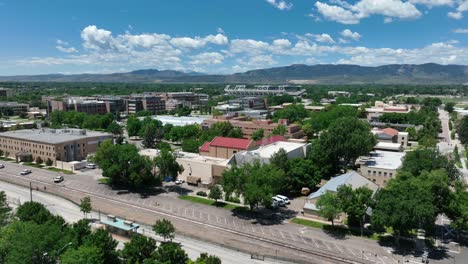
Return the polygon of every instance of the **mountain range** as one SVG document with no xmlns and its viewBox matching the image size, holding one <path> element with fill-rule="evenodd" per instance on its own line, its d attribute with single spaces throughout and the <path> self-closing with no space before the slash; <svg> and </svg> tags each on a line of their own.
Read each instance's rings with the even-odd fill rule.
<svg viewBox="0 0 468 264">
<path fill-rule="evenodd" d="M 61 74 L 0 76 L 0 81 L 35 82 L 122 82 L 145 83 L 285 83 L 308 84 L 366 84 L 370 83 L 383 84 L 463 84 L 468 85 L 468 66 L 460 65 L 443 65 L 431 63 L 417 65 L 411 64 L 396 64 L 373 67 L 354 65 L 336 65 L 328 64 L 310 65 L 296 64 L 288 66 L 253 70 L 239 73 L 224 75 L 213 75 L 194 72 L 185 72 L 170 70 L 144 69 L 123 73 L 101 74 L 77 74 L 69 75 Z"/>
</svg>

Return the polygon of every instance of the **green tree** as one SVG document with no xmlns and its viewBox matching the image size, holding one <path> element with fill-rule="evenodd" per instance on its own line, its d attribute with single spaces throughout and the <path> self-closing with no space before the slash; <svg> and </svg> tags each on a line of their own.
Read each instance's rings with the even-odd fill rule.
<svg viewBox="0 0 468 264">
<path fill-rule="evenodd" d="M 143 263 L 145 259 L 150 258 L 156 249 L 156 242 L 154 239 L 137 234 L 134 234 L 129 242 L 125 243 L 123 250 L 120 252 L 121 256 L 124 260 L 123 263 L 133 264 L 136 263 Z"/>
<path fill-rule="evenodd" d="M 104 264 L 104 254 L 100 250 L 100 249 L 95 246 L 81 246 L 76 249 L 69 249 L 62 255 L 60 259 L 60 263 L 65 264 L 87 264 L 91 263 L 96 264 Z"/>
<path fill-rule="evenodd" d="M 70 230 L 71 239 L 72 245 L 76 248 L 84 244 L 85 240 L 91 233 L 90 219 L 81 219 L 75 223 L 72 224 Z"/>
<path fill-rule="evenodd" d="M 156 124 L 151 122 L 152 123 L 150 123 L 144 127 L 142 135 L 142 143 L 145 148 L 154 148 L 155 146 L 155 140 L 157 139 L 158 129 L 156 126 Z"/>
<path fill-rule="evenodd" d="M 209 198 L 215 200 L 216 205 L 217 203 L 217 201 L 222 198 L 222 191 L 220 187 L 220 186 L 215 184 L 210 187 L 210 191 L 208 197 Z"/>
<path fill-rule="evenodd" d="M 440 169 L 445 169 L 448 174 L 450 181 L 454 181 L 460 178 L 460 173 L 453 162 L 454 161 L 449 161 L 447 157 L 441 154 L 437 149 L 429 148 L 421 148 L 413 151 L 408 152 L 403 161 L 402 166 L 400 170 L 402 172 L 407 172 L 414 176 L 420 175 L 424 170 L 429 171 Z"/>
<path fill-rule="evenodd" d="M 373 191 L 366 187 L 360 187 L 354 190 L 350 185 L 341 185 L 337 190 L 337 194 L 342 210 L 347 214 L 348 218 L 348 223 L 352 223 L 358 220 L 361 231 L 361 237 L 363 234 L 364 218 L 368 209 L 373 206 L 373 201 L 372 199 Z"/>
<path fill-rule="evenodd" d="M 282 192 L 292 195 L 298 195 L 304 186 L 305 187 L 313 189 L 322 180 L 322 176 L 314 163 L 310 159 L 294 158 L 287 161 L 287 168 L 289 168 L 285 171 L 284 183 L 282 186 Z"/>
<path fill-rule="evenodd" d="M 0 229 L 6 225 L 9 222 L 11 214 L 11 209 L 8 204 L 6 195 L 4 191 L 0 191 Z"/>
<path fill-rule="evenodd" d="M 157 262 L 149 262 L 152 263 L 160 263 L 181 264 L 186 264 L 189 259 L 187 255 L 184 250 L 183 250 L 179 244 L 171 242 L 165 242 L 160 245 L 156 251 L 154 258 Z"/>
<path fill-rule="evenodd" d="M 457 128 L 458 137 L 461 143 L 465 145 L 468 144 L 468 116 L 464 116 L 461 120 Z"/>
<path fill-rule="evenodd" d="M 47 158 L 46 162 L 45 160 L 45 165 L 48 166 L 52 166 L 53 165 L 53 161 L 49 158 Z"/>
<path fill-rule="evenodd" d="M 115 121 L 114 121 L 108 126 L 107 131 L 111 133 L 116 137 L 124 135 L 123 134 L 123 127 L 120 125 Z"/>
<path fill-rule="evenodd" d="M 239 128 L 235 128 L 231 130 L 227 135 L 227 137 L 236 138 L 243 138 L 243 133 L 241 129 Z"/>
<path fill-rule="evenodd" d="M 45 208 L 45 206 L 40 203 L 32 201 L 29 201 L 24 203 L 18 207 L 16 213 L 16 217 L 21 221 L 26 222 L 30 221 L 34 222 L 38 224 L 42 224 L 46 222 L 52 218 L 52 214 Z"/>
<path fill-rule="evenodd" d="M 118 242 L 114 240 L 109 232 L 103 229 L 98 229 L 87 237 L 84 246 L 91 247 L 97 247 L 102 254 L 104 260 L 103 264 L 116 264 L 120 263 L 116 249 Z"/>
<path fill-rule="evenodd" d="M 286 126 L 281 124 L 279 125 L 273 129 L 272 133 L 273 135 L 277 135 L 284 136 L 286 134 L 287 130 Z"/>
<path fill-rule="evenodd" d="M 182 173 L 184 169 L 183 166 L 177 163 L 175 155 L 173 153 L 166 150 L 161 150 L 160 155 L 154 158 L 154 164 L 157 168 L 159 177 L 161 180 L 170 177 L 174 182 L 177 178 L 178 174 Z"/>
<path fill-rule="evenodd" d="M 127 128 L 128 136 L 130 137 L 134 137 L 138 136 L 142 125 L 139 119 L 134 116 L 130 116 L 127 121 Z"/>
<path fill-rule="evenodd" d="M 445 212 L 448 217 L 452 220 L 451 225 L 458 233 L 458 234 L 462 231 L 468 231 L 468 198 L 467 185 L 460 181 L 457 181 L 454 187 L 454 190 L 450 193 L 450 197 L 449 201 L 446 206 L 447 206 Z"/>
<path fill-rule="evenodd" d="M 394 232 L 395 241 L 398 246 L 401 234 L 408 234 L 409 230 L 420 228 L 432 228 L 434 224 L 437 213 L 437 209 L 434 203 L 434 198 L 431 192 L 421 180 L 416 178 L 411 178 L 407 180 L 391 180 L 385 189 L 381 189 L 376 196 L 376 205 L 373 209 L 371 221 L 374 228 L 388 227 L 392 227 Z"/>
<path fill-rule="evenodd" d="M 277 121 L 279 119 L 286 119 L 292 123 L 301 121 L 307 117 L 308 117 L 308 112 L 304 107 L 304 105 L 300 104 L 291 104 L 293 105 L 289 105 L 282 109 L 278 111 L 275 111 L 273 115 L 273 120 Z"/>
<path fill-rule="evenodd" d="M 93 159 L 103 171 L 102 175 L 110 179 L 110 184 L 119 186 L 138 187 L 149 187 L 159 182 L 153 174 L 152 162 L 147 158 L 140 155 L 136 146 L 131 144 L 115 145 L 109 140 L 102 143 L 99 147 Z"/>
<path fill-rule="evenodd" d="M 161 219 L 163 220 L 157 220 L 155 224 L 153 226 L 153 231 L 160 236 L 166 241 L 167 240 L 171 241 L 174 238 L 175 228 L 173 225 L 170 221 L 166 219 Z"/>
<path fill-rule="evenodd" d="M 194 139 L 185 139 L 182 143 L 182 150 L 186 152 L 197 153 L 199 152 L 200 144 L 198 140 Z"/>
<path fill-rule="evenodd" d="M 340 207 L 340 201 L 336 194 L 331 192 L 326 192 L 326 193 L 319 197 L 316 203 L 316 205 L 319 210 L 319 214 L 323 217 L 332 222 L 332 226 L 334 226 L 334 219 L 336 219 L 342 211 Z"/>
<path fill-rule="evenodd" d="M 160 141 L 162 142 L 158 142 L 155 147 L 157 148 L 155 149 L 170 151 L 172 150 L 172 148 L 170 144 L 166 142 Z"/>
<path fill-rule="evenodd" d="M 83 213 L 85 218 L 88 216 L 86 215 L 90 213 L 92 209 L 91 198 L 88 196 L 87 196 L 80 200 L 80 205 L 79 205 L 81 213 L 82 211 Z"/>
<path fill-rule="evenodd" d="M 450 113 L 452 113 L 454 110 L 455 103 L 453 102 L 449 102 L 445 103 L 445 105 L 444 110 Z"/>
<path fill-rule="evenodd" d="M 280 148 L 277 152 L 273 153 L 273 154 L 270 159 L 270 164 L 274 165 L 275 167 L 284 171 L 286 171 L 289 169 L 288 166 L 288 157 L 287 153 L 284 148 Z"/>
<path fill-rule="evenodd" d="M 216 256 L 212 255 L 208 255 L 208 253 L 201 253 L 199 257 L 196 260 L 194 264 L 220 264 L 222 263 L 220 259 Z"/>
<path fill-rule="evenodd" d="M 371 151 L 376 143 L 376 139 L 370 130 L 370 126 L 357 118 L 339 118 L 331 124 L 327 131 L 324 131 L 319 138 L 314 144 L 312 148 L 312 160 L 317 166 L 331 169 L 325 174 L 333 174 L 337 172 L 341 169 L 350 166 L 354 166 L 356 160 L 359 156 L 366 155 Z"/>
<path fill-rule="evenodd" d="M 264 138 L 264 129 L 261 128 L 259 129 L 254 132 L 253 132 L 252 136 L 252 140 L 257 141 Z"/>
<path fill-rule="evenodd" d="M 37 156 L 35 160 L 36 164 L 40 164 L 44 163 L 43 159 L 39 156 Z"/>
</svg>

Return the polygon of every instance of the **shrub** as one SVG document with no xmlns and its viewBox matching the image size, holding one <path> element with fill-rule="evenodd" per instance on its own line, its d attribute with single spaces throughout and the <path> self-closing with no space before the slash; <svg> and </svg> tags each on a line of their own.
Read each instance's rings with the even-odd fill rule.
<svg viewBox="0 0 468 264">
<path fill-rule="evenodd" d="M 199 196 L 207 197 L 207 193 L 204 191 L 199 191 L 195 194 Z"/>
<path fill-rule="evenodd" d="M 53 161 L 49 158 L 45 161 L 46 166 L 52 166 L 53 165 Z"/>
<path fill-rule="evenodd" d="M 36 164 L 42 164 L 44 162 L 42 158 L 39 156 L 37 156 L 35 160 Z"/>
<path fill-rule="evenodd" d="M 236 203 L 241 203 L 239 198 L 234 196 L 233 197 L 229 196 L 227 198 L 226 196 L 226 201 Z"/>
</svg>

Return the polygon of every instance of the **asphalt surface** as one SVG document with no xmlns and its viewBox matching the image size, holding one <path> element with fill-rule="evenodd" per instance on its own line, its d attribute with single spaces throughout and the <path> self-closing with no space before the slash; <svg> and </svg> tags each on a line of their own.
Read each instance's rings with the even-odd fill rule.
<svg viewBox="0 0 468 264">
<path fill-rule="evenodd" d="M 279 263 L 268 260 L 262 261 L 256 260 L 252 260 L 250 255 L 221 247 L 216 245 L 189 238 L 179 237 L 179 236 L 174 239 L 175 242 L 181 243 L 183 248 L 187 253 L 191 259 L 196 259 L 202 252 L 208 252 L 213 255 L 219 256 L 223 263 L 232 264 L 242 264 L 247 263 L 251 264 L 260 263 Z M 41 203 L 46 206 L 51 213 L 62 216 L 67 222 L 72 223 L 78 221 L 84 217 L 77 205 L 69 201 L 51 194 L 40 192 L 33 192 L 33 200 Z M 13 208 L 20 204 L 30 200 L 30 196 L 29 189 L 15 185 L 2 182 L 0 182 L 0 190 L 5 191 L 8 201 Z M 154 234 L 149 226 L 142 226 L 138 232 L 154 238 L 158 241 L 162 241 L 162 239 Z M 93 212 L 86 217 L 93 219 L 98 219 L 99 217 L 98 212 Z M 116 237 L 117 240 L 119 240 L 121 249 L 127 240 Z"/>
<path fill-rule="evenodd" d="M 26 185 L 29 181 L 33 181 L 33 189 L 43 190 L 44 185 L 51 192 L 76 202 L 86 195 L 91 196 L 94 208 L 145 224 L 151 225 L 155 220 L 163 217 L 171 220 L 182 234 L 243 251 L 269 256 L 276 256 L 303 262 L 314 263 L 400 263 L 406 256 L 392 254 L 392 249 L 380 246 L 376 241 L 349 236 L 337 237 L 317 229 L 305 227 L 289 223 L 285 220 L 270 222 L 242 215 L 235 215 L 231 211 L 181 200 L 176 198 L 179 193 L 161 191 L 161 193 L 142 194 L 132 193 L 125 190 L 113 190 L 95 181 L 101 176 L 95 171 L 86 171 L 73 175 L 64 175 L 65 181 L 59 184 L 55 184 L 51 181 L 58 173 L 32 168 L 33 173 L 27 176 L 19 176 L 19 172 L 26 167 L 8 162 L 5 169 L 0 170 L 0 180 Z M 182 187 L 178 191 L 182 193 L 188 190 Z"/>
</svg>

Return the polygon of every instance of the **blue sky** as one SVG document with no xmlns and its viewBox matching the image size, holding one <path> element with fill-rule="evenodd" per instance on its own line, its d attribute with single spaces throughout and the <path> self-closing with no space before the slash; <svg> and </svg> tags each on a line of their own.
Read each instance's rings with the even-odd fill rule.
<svg viewBox="0 0 468 264">
<path fill-rule="evenodd" d="M 468 64 L 468 0 L 222 0 L 79 0 L 0 0 L 0 75 L 42 74 L 49 73 L 98 73 L 121 72 L 147 68 L 166 69 L 212 73 L 229 73 L 301 63 L 306 64 L 342 63 L 374 66 L 395 63 L 419 63 L 434 62 L 444 64 Z"/>
</svg>

